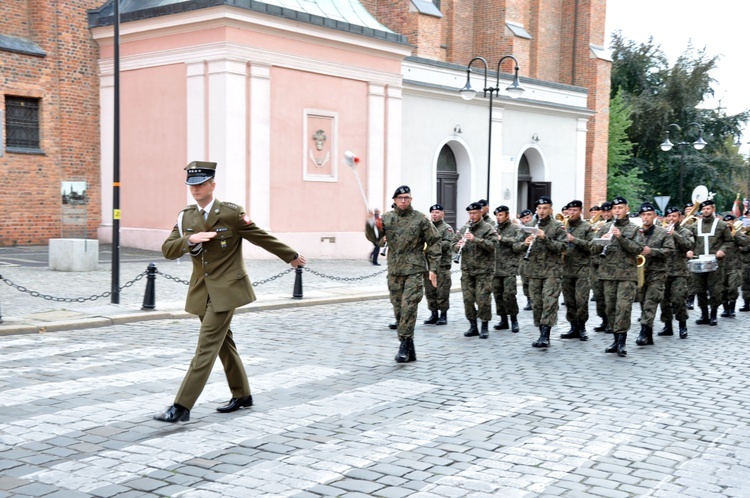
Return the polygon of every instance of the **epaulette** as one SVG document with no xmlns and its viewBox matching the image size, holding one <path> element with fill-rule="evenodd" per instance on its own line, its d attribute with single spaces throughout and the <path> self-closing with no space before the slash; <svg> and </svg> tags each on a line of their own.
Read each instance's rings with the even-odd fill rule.
<svg viewBox="0 0 750 498">
<path fill-rule="evenodd" d="M 236 211 L 242 211 L 242 208 L 239 206 L 235 204 L 230 202 L 226 202 L 222 201 L 221 204 L 221 206 L 225 206 Z"/>
<path fill-rule="evenodd" d="M 187 206 L 182 210 L 183 212 L 187 211 L 197 209 L 197 205 L 196 204 L 192 204 Z"/>
</svg>

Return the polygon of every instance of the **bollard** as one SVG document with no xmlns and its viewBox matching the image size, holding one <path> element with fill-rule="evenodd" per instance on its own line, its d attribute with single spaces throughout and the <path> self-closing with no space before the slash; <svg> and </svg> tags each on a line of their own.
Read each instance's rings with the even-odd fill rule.
<svg viewBox="0 0 750 498">
<path fill-rule="evenodd" d="M 146 278 L 147 280 L 146 287 L 143 300 L 142 310 L 151 310 L 155 309 L 155 284 L 157 268 L 154 263 L 150 263 L 147 268 L 147 274 Z"/>
<path fill-rule="evenodd" d="M 295 278 L 293 292 L 293 298 L 299 299 L 303 298 L 302 277 L 303 268 L 299 265 L 295 270 Z"/>
</svg>

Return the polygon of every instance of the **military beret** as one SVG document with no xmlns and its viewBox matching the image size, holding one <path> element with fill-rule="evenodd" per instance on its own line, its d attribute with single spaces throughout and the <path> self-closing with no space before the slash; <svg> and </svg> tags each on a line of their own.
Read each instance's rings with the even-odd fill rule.
<svg viewBox="0 0 750 498">
<path fill-rule="evenodd" d="M 569 210 L 570 204 L 566 204 L 560 209 L 563 211 L 567 210 L 568 208 Z"/>
<path fill-rule="evenodd" d="M 213 162 L 197 161 L 193 161 L 184 168 L 187 172 L 187 178 L 185 182 L 188 185 L 199 185 L 215 177 L 215 171 L 217 163 Z"/>
<path fill-rule="evenodd" d="M 700 207 L 702 208 L 706 206 L 715 205 L 715 203 L 712 199 L 708 199 L 706 200 L 705 200 L 700 203 Z"/>
<path fill-rule="evenodd" d="M 667 215 L 677 212 L 675 213 L 679 213 L 681 212 L 679 208 L 673 206 L 669 206 L 665 211 L 665 214 Z"/>
<path fill-rule="evenodd" d="M 487 200 L 485 199 L 481 199 L 476 202 L 482 207 L 486 207 L 489 205 Z"/>
<path fill-rule="evenodd" d="M 623 197 L 621 196 L 617 196 L 612 200 L 612 204 L 613 206 L 618 205 L 626 205 L 628 204 L 627 200 Z"/>
<path fill-rule="evenodd" d="M 694 206 L 693 202 L 687 202 L 684 207 L 685 208 L 689 208 Z"/>
<path fill-rule="evenodd" d="M 495 214 L 496 215 L 501 212 L 509 212 L 509 208 L 508 207 L 504 205 L 499 205 L 501 206 L 496 207 L 492 214 Z"/>
<path fill-rule="evenodd" d="M 396 189 L 391 199 L 395 198 L 400 195 L 405 194 L 410 194 L 410 187 L 406 186 L 407 185 L 402 185 Z"/>
<path fill-rule="evenodd" d="M 732 221 L 736 219 L 736 217 L 732 214 L 728 214 L 723 217 L 723 221 Z"/>
<path fill-rule="evenodd" d="M 601 209 L 603 211 L 609 211 L 611 210 L 613 205 L 611 202 L 607 201 L 606 200 L 603 204 L 602 202 Z"/>
<path fill-rule="evenodd" d="M 444 207 L 440 204 L 434 204 L 429 208 L 429 212 L 436 211 L 434 210 L 440 211 L 444 211 Z"/>
<path fill-rule="evenodd" d="M 520 214 L 520 218 L 521 217 L 531 216 L 533 214 L 531 210 L 525 209 L 527 210 L 523 210 Z"/>
<path fill-rule="evenodd" d="M 582 201 L 578 200 L 574 200 L 568 203 L 568 205 L 569 208 L 581 208 L 584 206 L 583 205 Z"/>
<path fill-rule="evenodd" d="M 591 212 L 597 211 L 601 211 L 601 207 L 596 205 L 594 205 L 588 210 Z"/>
<path fill-rule="evenodd" d="M 481 210 L 482 208 L 482 206 L 477 202 L 473 202 L 467 206 L 466 211 Z"/>
<path fill-rule="evenodd" d="M 552 201 L 550 197 L 548 196 L 542 196 L 536 201 L 536 205 L 551 205 Z"/>
<path fill-rule="evenodd" d="M 651 203 L 647 202 L 645 203 L 644 203 L 640 206 L 639 213 L 650 212 L 655 212 L 655 208 Z"/>
</svg>

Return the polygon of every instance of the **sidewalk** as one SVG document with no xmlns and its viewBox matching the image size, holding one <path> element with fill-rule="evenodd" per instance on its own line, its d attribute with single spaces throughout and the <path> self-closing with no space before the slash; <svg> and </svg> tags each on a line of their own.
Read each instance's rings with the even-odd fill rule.
<svg viewBox="0 0 750 498">
<path fill-rule="evenodd" d="M 151 320 L 190 317 L 183 309 L 192 266 L 186 257 L 169 262 L 158 252 L 122 248 L 120 252 L 120 294 L 119 304 L 111 304 L 112 296 L 104 296 L 112 287 L 111 246 L 100 246 L 100 268 L 93 272 L 61 272 L 48 270 L 47 247 L 0 247 L 0 335 L 41 333 L 48 331 L 69 330 Z M 372 266 L 363 254 L 362 260 L 312 260 L 302 273 L 303 298 L 292 298 L 296 273 L 290 267 L 279 260 L 245 260 L 258 300 L 236 311 L 240 313 L 262 310 L 387 298 L 386 263 L 382 257 L 382 266 Z M 144 274 L 149 264 L 154 262 L 158 271 L 155 286 L 155 310 L 142 310 L 147 280 Z M 454 277 L 454 287 L 459 283 Z"/>
</svg>

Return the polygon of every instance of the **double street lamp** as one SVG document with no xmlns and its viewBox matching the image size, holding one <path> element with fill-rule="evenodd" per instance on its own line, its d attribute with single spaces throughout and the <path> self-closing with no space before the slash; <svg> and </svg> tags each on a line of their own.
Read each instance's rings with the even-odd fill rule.
<svg viewBox="0 0 750 498">
<path fill-rule="evenodd" d="M 517 59 L 511 55 L 506 55 L 497 62 L 496 83 L 494 87 L 488 86 L 488 71 L 489 67 L 487 61 L 482 57 L 474 57 L 467 66 L 467 80 L 465 85 L 460 91 L 461 97 L 465 100 L 471 100 L 475 97 L 477 92 L 471 86 L 471 76 L 472 72 L 471 67 L 475 61 L 481 61 L 484 66 L 484 82 L 483 93 L 486 98 L 489 92 L 489 114 L 488 137 L 487 170 L 487 194 L 486 198 L 489 203 L 490 195 L 491 156 L 492 146 L 492 122 L 493 96 L 499 96 L 500 88 L 500 71 L 501 65 L 505 60 L 510 59 L 515 62 L 514 76 L 511 84 L 505 88 L 507 95 L 511 98 L 515 99 L 523 95 L 524 89 L 520 84 L 518 75 L 519 69 Z"/>
<path fill-rule="evenodd" d="M 660 145 L 661 150 L 666 152 L 671 150 L 674 146 L 678 146 L 680 150 L 679 191 L 679 203 L 684 206 L 684 199 L 683 195 L 684 185 L 684 171 L 686 152 L 686 147 L 692 145 L 698 151 L 704 149 L 707 144 L 702 135 L 703 133 L 702 127 L 698 122 L 693 122 L 688 125 L 690 128 L 694 126 L 698 128 L 698 139 L 692 143 L 682 140 L 682 128 L 678 125 L 674 123 L 669 124 L 665 132 L 665 139 Z M 671 142 L 669 138 L 670 133 L 668 129 L 674 127 L 679 135 L 679 141 L 676 143 Z"/>
</svg>

